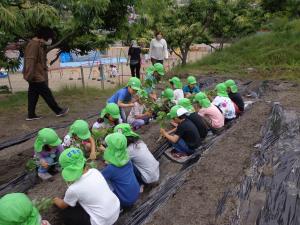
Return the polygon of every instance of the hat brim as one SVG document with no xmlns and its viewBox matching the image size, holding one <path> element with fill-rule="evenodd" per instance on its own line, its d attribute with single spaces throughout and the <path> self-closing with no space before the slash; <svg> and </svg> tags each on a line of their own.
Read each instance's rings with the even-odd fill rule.
<svg viewBox="0 0 300 225">
<path fill-rule="evenodd" d="M 189 85 L 196 84 L 198 83 L 195 81 L 192 82 L 188 82 Z"/>
<path fill-rule="evenodd" d="M 78 180 L 82 175 L 83 173 L 83 169 L 85 162 L 84 160 L 83 162 L 74 166 L 69 166 L 65 168 L 63 168 L 62 172 L 62 176 L 65 181 L 70 182 Z"/>
<path fill-rule="evenodd" d="M 34 145 L 34 150 L 37 152 L 41 152 L 44 146 L 44 143 L 40 141 L 37 139 L 36 138 Z"/>
<path fill-rule="evenodd" d="M 156 71 L 159 75 L 164 76 L 166 74 L 164 72 L 160 71 Z"/>
<path fill-rule="evenodd" d="M 230 89 L 232 93 L 237 93 L 238 91 L 238 89 L 236 85 L 232 85 L 231 87 L 230 85 Z"/>
<path fill-rule="evenodd" d="M 217 95 L 223 97 L 228 97 L 228 94 L 226 93 L 222 93 L 218 92 Z"/>
<path fill-rule="evenodd" d="M 54 146 L 55 147 L 61 144 L 62 142 L 62 141 L 59 137 L 56 142 L 51 144 L 51 146 Z"/>
<path fill-rule="evenodd" d="M 88 130 L 85 134 L 81 135 L 76 135 L 82 140 L 86 140 L 90 138 L 91 136 L 91 132 Z"/>
<path fill-rule="evenodd" d="M 139 88 L 140 87 L 130 86 L 133 90 L 138 91 L 142 90 Z"/>
<path fill-rule="evenodd" d="M 113 115 L 109 114 L 113 117 L 111 118 L 118 119 L 120 118 L 120 114 L 116 115 Z"/>
</svg>

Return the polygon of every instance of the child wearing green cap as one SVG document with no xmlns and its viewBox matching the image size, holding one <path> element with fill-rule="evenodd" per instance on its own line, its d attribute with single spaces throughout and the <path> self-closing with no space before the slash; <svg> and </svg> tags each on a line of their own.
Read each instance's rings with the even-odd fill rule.
<svg viewBox="0 0 300 225">
<path fill-rule="evenodd" d="M 179 78 L 175 76 L 170 79 L 169 80 L 170 83 L 173 89 L 174 93 L 174 101 L 177 105 L 180 99 L 184 98 L 184 94 L 182 88 L 182 84 Z"/>
<path fill-rule="evenodd" d="M 61 140 L 53 129 L 49 128 L 44 128 L 39 131 L 35 141 L 34 144 L 34 152 L 35 150 L 34 158 L 38 159 L 39 168 L 38 169 L 38 175 L 42 180 L 46 180 L 52 177 L 52 175 L 48 172 L 50 168 L 57 164 L 59 156 L 64 149 L 62 145 L 62 141 Z"/>
<path fill-rule="evenodd" d="M 241 95 L 238 91 L 238 88 L 235 82 L 236 81 L 229 79 L 231 80 L 227 80 L 225 83 L 229 97 L 232 101 L 233 102 L 235 107 L 236 113 L 238 115 L 242 114 L 242 113 L 244 110 L 244 103 L 243 99 Z"/>
<path fill-rule="evenodd" d="M 193 76 L 189 76 L 187 79 L 187 86 L 186 84 L 183 88 L 184 96 L 187 98 L 200 92 L 200 89 L 198 85 L 197 86 L 197 81 L 195 77 Z"/>
<path fill-rule="evenodd" d="M 107 163 L 107 165 L 101 172 L 113 191 L 119 199 L 121 204 L 121 207 L 125 208 L 130 207 L 136 202 L 139 197 L 140 191 L 140 187 L 133 170 L 133 166 L 130 160 L 127 150 L 127 141 L 126 137 L 122 134 L 117 132 L 109 135 L 104 139 L 107 144 L 107 148 L 105 149 L 103 157 Z"/>
<path fill-rule="evenodd" d="M 128 82 L 126 87 L 123 88 L 119 90 L 109 98 L 107 102 L 110 103 L 114 103 L 118 105 L 120 109 L 121 117 L 124 122 L 126 121 L 126 115 L 124 109 L 125 108 L 129 108 L 134 106 L 133 102 L 132 101 L 132 97 L 139 91 L 141 87 L 141 83 L 139 79 L 135 77 L 131 77 Z"/>
<path fill-rule="evenodd" d="M 57 197 L 53 199 L 54 204 L 59 208 L 64 210 L 62 212 L 62 217 L 65 225 L 98 225 L 103 224 L 112 225 L 117 221 L 120 211 L 120 203 L 117 197 L 110 189 L 106 181 L 100 172 L 96 169 L 91 169 L 86 163 L 86 159 L 80 149 L 72 147 L 67 149 L 60 155 L 59 162 L 62 168 L 62 176 L 64 180 L 70 184 L 63 199 Z"/>
<path fill-rule="evenodd" d="M 108 103 L 102 111 L 101 110 L 100 116 L 97 120 L 92 126 L 92 130 L 96 129 L 100 129 L 104 128 L 104 129 L 108 128 L 112 128 L 118 124 L 123 122 L 122 121 L 120 114 L 120 110 L 117 104 L 113 103 Z"/>
<path fill-rule="evenodd" d="M 83 120 L 76 120 L 71 126 L 69 130 L 69 134 L 68 134 L 64 137 L 64 141 L 63 145 L 66 147 L 74 146 L 77 147 L 83 146 L 85 150 L 86 151 L 90 154 L 89 157 L 90 159 L 95 160 L 96 158 L 96 146 L 95 141 L 89 129 L 89 126 L 87 122 Z"/>
<path fill-rule="evenodd" d="M 210 100 L 206 97 L 204 95 L 202 96 L 198 95 L 201 93 L 198 93 L 195 97 L 195 103 L 196 101 L 195 108 L 199 115 L 203 118 L 207 125 L 213 132 L 214 133 L 218 133 L 218 132 L 224 125 L 224 120 L 225 120 L 224 116 L 220 110 L 213 104 L 211 104 Z"/>
<path fill-rule="evenodd" d="M 35 207 L 34 206 L 30 199 L 23 193 L 9 193 L 11 194 L 7 194 L 1 198 L 0 199 L 0 224 L 3 225 L 49 225 L 51 224 L 47 221 L 42 219 L 39 213 L 37 208 Z"/>
<path fill-rule="evenodd" d="M 167 88 L 163 91 L 162 91 L 161 95 L 162 105 L 161 103 L 161 108 L 160 110 L 162 111 L 169 112 L 170 109 L 175 105 L 176 105 L 176 103 L 174 99 L 174 92 L 171 88 Z"/>
<path fill-rule="evenodd" d="M 165 73 L 163 64 L 159 63 L 155 63 L 155 64 L 150 66 L 146 69 L 146 73 L 144 85 L 145 89 L 149 95 L 151 99 L 156 100 L 157 98 L 157 96 L 154 90 L 156 86 L 164 75 Z"/>
<path fill-rule="evenodd" d="M 134 172 L 137 179 L 141 186 L 142 191 L 144 185 L 156 182 L 159 180 L 159 162 L 157 161 L 149 150 L 146 144 L 142 141 L 137 133 L 133 132 L 129 124 L 122 123 L 118 125 L 114 128 L 114 132 L 119 132 L 125 135 L 127 139 L 127 150 L 130 158 L 133 164 Z"/>
<path fill-rule="evenodd" d="M 152 113 L 148 111 L 147 110 L 144 104 L 142 103 L 141 98 L 138 92 L 138 94 L 136 97 L 136 102 L 134 102 L 134 105 L 131 110 L 128 116 L 127 121 L 132 127 L 136 130 L 143 126 L 144 125 L 149 123 L 150 118 L 152 115 Z"/>
<path fill-rule="evenodd" d="M 234 105 L 230 98 L 229 97 L 227 92 L 227 88 L 225 84 L 226 83 L 221 83 L 217 85 L 216 84 L 217 95 L 212 102 L 212 104 L 213 104 L 219 108 L 223 114 L 225 118 L 225 122 L 231 121 L 232 120 L 236 118 L 236 115 Z"/>
<path fill-rule="evenodd" d="M 160 131 L 161 135 L 171 142 L 174 148 L 175 149 L 171 152 L 174 158 L 181 158 L 185 157 L 194 153 L 197 148 L 201 145 L 201 138 L 197 128 L 192 121 L 187 118 L 188 111 L 181 106 L 177 105 L 172 107 L 168 115 L 177 125 L 174 135 L 170 134 L 170 131 L 168 132 L 164 129 L 161 128 Z"/>
</svg>

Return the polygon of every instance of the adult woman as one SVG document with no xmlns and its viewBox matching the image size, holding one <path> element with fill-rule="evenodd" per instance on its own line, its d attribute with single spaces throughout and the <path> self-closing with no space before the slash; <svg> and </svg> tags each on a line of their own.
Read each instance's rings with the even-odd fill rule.
<svg viewBox="0 0 300 225">
<path fill-rule="evenodd" d="M 127 65 L 129 61 L 131 72 L 132 77 L 135 77 L 140 78 L 140 74 L 141 60 L 141 50 L 140 46 L 138 46 L 136 41 L 134 40 L 133 40 L 128 52 L 128 60 Z"/>
<path fill-rule="evenodd" d="M 158 32 L 155 33 L 155 38 L 151 40 L 150 45 L 149 56 L 150 54 L 152 64 L 159 63 L 163 64 L 164 59 L 166 59 L 168 58 L 168 54 L 167 43 L 165 39 L 163 39 L 162 34 L 162 33 L 158 31 Z"/>
</svg>

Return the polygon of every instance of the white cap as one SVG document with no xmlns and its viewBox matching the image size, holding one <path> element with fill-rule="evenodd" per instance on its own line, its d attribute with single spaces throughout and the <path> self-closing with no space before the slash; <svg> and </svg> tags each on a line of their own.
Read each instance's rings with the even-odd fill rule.
<svg viewBox="0 0 300 225">
<path fill-rule="evenodd" d="M 177 111 L 177 116 L 179 117 L 183 115 L 188 113 L 188 111 L 184 108 L 179 108 Z"/>
</svg>

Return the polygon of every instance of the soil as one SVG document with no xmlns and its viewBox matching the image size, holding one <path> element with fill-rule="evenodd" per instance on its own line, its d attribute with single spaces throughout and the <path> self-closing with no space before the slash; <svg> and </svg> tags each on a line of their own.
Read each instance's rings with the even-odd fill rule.
<svg viewBox="0 0 300 225">
<path fill-rule="evenodd" d="M 264 83 L 264 95 L 228 130 L 224 136 L 217 141 L 185 175 L 185 181 L 178 191 L 155 212 L 149 216 L 147 224 L 198 224 L 202 225 L 221 224 L 231 224 L 235 217 L 238 204 L 237 200 L 228 193 L 238 188 L 244 176 L 248 171 L 251 156 L 257 150 L 253 147 L 261 140 L 261 128 L 269 114 L 273 101 L 279 101 L 285 108 L 300 112 L 300 93 L 298 84 L 280 81 L 269 81 Z M 81 107 L 76 107 L 77 113 L 70 113 L 69 117 L 61 118 L 49 117 L 49 120 L 36 121 L 24 126 L 17 114 L 7 115 L 0 123 L 1 127 L 7 127 L 5 138 L 21 135 L 48 125 L 68 124 L 74 119 L 87 117 L 86 109 L 89 108 L 89 114 L 97 113 L 103 105 L 103 100 L 96 99 L 91 101 L 89 106 Z M 0 184 L 22 173 L 25 163 L 33 155 L 33 138 L 26 142 L 0 151 Z M 152 194 L 158 191 L 160 185 L 180 171 L 182 165 L 171 162 L 163 156 L 160 160 L 160 167 L 161 175 L 159 184 L 146 190 L 132 210 L 121 215 L 117 224 L 126 224 L 132 212 L 148 199 Z M 53 197 L 58 196 L 62 197 L 67 187 L 59 175 L 55 175 L 53 181 L 45 182 L 40 182 L 27 192 L 32 199 L 39 199 L 43 197 Z M 159 125 L 153 122 L 138 131 L 152 152 L 162 143 L 156 143 L 159 136 Z M 253 81 L 249 80 L 238 80 L 242 94 L 246 94 L 254 90 L 258 92 L 261 81 Z M 48 212 L 42 212 L 43 217 L 55 225 L 62 224 L 58 216 L 58 210 L 53 207 Z M 199 81 L 205 81 L 204 87 L 209 88 L 226 78 L 214 75 L 210 77 L 199 77 Z M 224 208 L 219 209 L 220 201 L 227 199 Z M 67 128 L 57 130 L 60 135 L 66 134 Z M 95 121 L 93 117 L 89 122 Z M 12 121 L 9 125 L 6 121 Z"/>
</svg>

